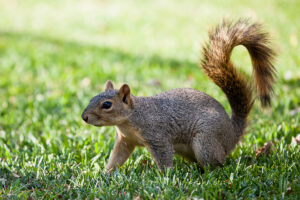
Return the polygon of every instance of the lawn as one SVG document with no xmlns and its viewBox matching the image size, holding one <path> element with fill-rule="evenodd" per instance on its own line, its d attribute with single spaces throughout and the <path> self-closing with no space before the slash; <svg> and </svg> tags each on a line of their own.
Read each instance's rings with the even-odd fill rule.
<svg viewBox="0 0 300 200">
<path fill-rule="evenodd" d="M 183 199 L 300 199 L 300 148 L 295 139 L 300 130 L 300 0 L 254 0 L 247 3 L 237 0 L 220 1 L 216 0 L 189 0 L 183 1 L 175 0 L 155 1 L 79 0 L 74 1 L 66 0 L 0 0 L 0 198 L 5 199 Z M 206 77 L 198 66 L 201 56 L 200 49 L 207 36 L 208 29 L 220 22 L 223 17 L 233 19 L 247 17 L 265 24 L 265 29 L 271 33 L 275 49 L 278 53 L 276 62 L 277 80 L 271 109 L 262 109 L 257 100 L 251 113 L 247 134 L 226 161 L 225 166 L 212 171 L 206 168 L 203 174 L 196 164 L 189 163 L 179 157 L 174 158 L 174 168 L 161 175 L 146 149 L 138 148 L 122 167 L 109 176 L 103 171 L 114 143 L 114 127 L 99 128 L 84 124 L 80 116 L 91 97 L 103 91 L 104 83 L 110 78 L 118 87 L 123 83 L 129 83 L 135 96 L 150 96 L 171 88 L 188 87 L 200 90 L 216 98 L 230 112 L 228 101 L 222 91 Z M 242 72 L 251 77 L 251 64 L 247 51 L 239 46 L 234 52 L 232 58 Z M 256 151 L 270 140 L 273 144 L 269 152 L 256 157 Z"/>
</svg>

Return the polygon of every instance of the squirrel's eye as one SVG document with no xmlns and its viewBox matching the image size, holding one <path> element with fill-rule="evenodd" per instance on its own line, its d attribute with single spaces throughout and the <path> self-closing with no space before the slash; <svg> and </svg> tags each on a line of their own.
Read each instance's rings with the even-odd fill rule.
<svg viewBox="0 0 300 200">
<path fill-rule="evenodd" d="M 107 101 L 103 103 L 101 108 L 104 109 L 109 109 L 112 105 L 112 103 L 108 101 Z"/>
</svg>

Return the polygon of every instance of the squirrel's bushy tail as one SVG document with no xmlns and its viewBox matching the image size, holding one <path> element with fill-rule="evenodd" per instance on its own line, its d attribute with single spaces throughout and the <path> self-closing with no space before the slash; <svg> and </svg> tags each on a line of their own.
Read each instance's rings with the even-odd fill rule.
<svg viewBox="0 0 300 200">
<path fill-rule="evenodd" d="M 272 85 L 274 81 L 275 70 L 272 62 L 275 55 L 274 51 L 269 46 L 269 41 L 268 34 L 262 31 L 262 26 L 259 24 L 251 24 L 246 20 L 240 20 L 235 23 L 223 21 L 219 26 L 209 33 L 209 41 L 203 48 L 203 59 L 201 65 L 206 75 L 210 78 L 221 88 L 228 98 L 232 111 L 232 121 L 240 128 L 239 135 L 242 135 L 247 123 L 247 117 L 254 101 L 252 97 L 252 88 L 251 86 L 243 75 L 237 72 L 230 60 L 232 51 L 235 46 L 242 45 L 246 47 L 250 55 L 253 67 L 253 77 L 258 94 L 263 106 L 270 105 L 270 96 L 272 92 Z"/>
</svg>

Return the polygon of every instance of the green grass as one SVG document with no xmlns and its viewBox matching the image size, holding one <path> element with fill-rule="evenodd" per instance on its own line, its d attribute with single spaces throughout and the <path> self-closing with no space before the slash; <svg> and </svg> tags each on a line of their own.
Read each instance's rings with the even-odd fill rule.
<svg viewBox="0 0 300 200">
<path fill-rule="evenodd" d="M 55 1 L 51 0 L 35 1 L 31 0 L 21 1 L 0 0 L 0 199 L 94 199 L 131 199 L 137 197 L 144 199 L 224 199 L 300 199 L 300 146 L 293 142 L 296 135 L 300 133 L 300 113 L 291 114 L 292 111 L 300 107 L 300 26 L 299 20 L 300 0 L 256 0 L 246 3 L 238 0 L 222 1 L 171 0 L 163 1 Z M 103 171 L 114 143 L 114 131 L 113 127 L 99 128 L 85 125 L 80 117 L 82 111 L 88 103 L 91 97 L 102 91 L 106 80 L 111 79 L 119 86 L 125 82 L 130 85 L 135 95 L 149 96 L 171 88 L 190 87 L 203 91 L 220 101 L 229 113 L 230 109 L 224 94 L 210 81 L 206 78 L 198 67 L 201 45 L 207 38 L 207 30 L 221 21 L 222 17 L 233 18 L 250 17 L 256 21 L 263 22 L 271 33 L 278 56 L 276 63 L 278 76 L 272 108 L 263 111 L 257 101 L 251 114 L 247 134 L 232 154 L 227 158 L 225 166 L 212 171 L 206 169 L 202 175 L 197 165 L 189 163 L 178 157 L 174 161 L 174 168 L 163 175 L 159 173 L 152 159 L 145 149 L 137 149 L 125 165 L 109 176 Z M 233 56 L 234 62 L 241 66 L 239 69 L 250 75 L 252 66 L 245 48 L 237 48 Z M 270 154 L 256 157 L 254 151 L 269 141 L 275 143 Z"/>
</svg>

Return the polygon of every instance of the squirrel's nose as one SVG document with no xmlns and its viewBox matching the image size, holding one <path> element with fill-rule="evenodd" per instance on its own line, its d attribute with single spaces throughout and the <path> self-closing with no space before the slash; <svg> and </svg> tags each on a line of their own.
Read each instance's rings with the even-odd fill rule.
<svg viewBox="0 0 300 200">
<path fill-rule="evenodd" d="M 82 117 L 82 119 L 86 122 L 88 122 L 88 116 L 86 115 L 84 115 L 84 112 L 81 117 Z"/>
</svg>

